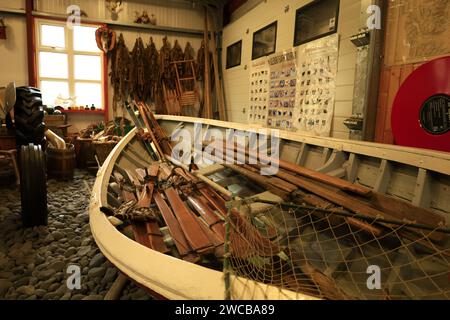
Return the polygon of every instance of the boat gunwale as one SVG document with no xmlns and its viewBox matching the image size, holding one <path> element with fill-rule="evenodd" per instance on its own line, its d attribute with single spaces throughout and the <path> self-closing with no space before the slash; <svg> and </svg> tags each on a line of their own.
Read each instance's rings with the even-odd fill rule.
<svg viewBox="0 0 450 320">
<path fill-rule="evenodd" d="M 444 174 L 450 176 L 450 153 L 431 150 L 370 142 L 354 140 L 348 140 L 335 138 L 314 136 L 303 133 L 279 130 L 280 136 L 282 140 L 308 144 L 309 145 L 333 149 L 337 151 L 341 151 L 395 162 Z M 178 122 L 199 123 L 206 125 L 227 129 L 231 129 L 247 131 L 263 129 L 268 130 L 274 130 L 273 128 L 269 128 L 258 125 L 251 126 L 241 123 L 199 118 L 181 116 L 161 115 L 155 115 L 157 120 Z"/>
</svg>

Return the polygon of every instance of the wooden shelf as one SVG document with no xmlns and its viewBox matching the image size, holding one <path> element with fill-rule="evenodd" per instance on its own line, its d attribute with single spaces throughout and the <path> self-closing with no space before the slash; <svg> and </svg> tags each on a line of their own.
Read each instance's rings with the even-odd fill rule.
<svg viewBox="0 0 450 320">
<path fill-rule="evenodd" d="M 185 34 L 197 37 L 203 37 L 203 30 L 184 28 L 146 24 L 140 24 L 132 22 L 115 21 L 106 19 L 102 19 L 85 17 L 81 17 L 81 22 L 104 24 L 106 24 L 111 27 L 134 28 L 132 29 L 150 30 L 155 32 L 164 33 L 181 34 Z M 39 11 L 32 11 L 32 15 L 36 17 L 47 18 L 67 19 L 67 15 L 58 14 Z M 24 9 L 16 9 L 0 7 L 0 13 L 8 14 L 12 14 L 25 15 L 26 13 Z"/>
<path fill-rule="evenodd" d="M 113 21 L 113 20 L 102 19 L 85 17 L 81 17 L 81 22 L 104 24 L 106 24 L 111 27 L 116 27 L 131 28 L 145 30 L 150 30 L 156 32 L 163 33 L 186 34 L 199 37 L 203 36 L 203 30 L 183 28 L 166 26 L 155 25 L 147 24 L 140 24 L 132 22 Z M 47 17 L 52 18 L 67 19 L 67 15 L 56 14 L 39 11 L 32 11 L 33 16 L 43 18 Z"/>
<path fill-rule="evenodd" d="M 7 8 L 1 7 L 0 9 L 0 13 L 7 14 L 12 14 L 25 15 L 25 10 L 23 9 L 19 9 Z"/>
<path fill-rule="evenodd" d="M 84 110 L 66 110 L 62 111 L 63 113 L 70 114 L 88 114 L 99 115 L 103 115 L 105 114 L 105 110 L 94 110 L 96 111 L 90 110 L 86 110 L 82 109 Z"/>
</svg>

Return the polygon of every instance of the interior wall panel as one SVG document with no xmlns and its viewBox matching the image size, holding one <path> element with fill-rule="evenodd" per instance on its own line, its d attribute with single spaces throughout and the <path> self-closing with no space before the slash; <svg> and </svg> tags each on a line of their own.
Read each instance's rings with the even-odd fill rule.
<svg viewBox="0 0 450 320">
<path fill-rule="evenodd" d="M 134 19 L 137 11 L 140 15 L 145 9 L 149 16 L 153 14 L 156 18 L 157 25 L 183 28 L 198 29 L 203 29 L 203 16 L 202 11 L 191 3 L 184 1 L 164 0 L 166 1 L 146 0 L 129 0 L 122 3 L 122 11 L 119 13 L 117 21 L 131 23 Z M 107 19 L 111 18 L 110 12 L 106 8 L 106 0 L 99 0 L 95 1 L 89 0 L 35 0 L 35 10 L 58 14 L 66 14 L 67 8 L 71 5 L 78 5 L 90 18 Z"/>
<path fill-rule="evenodd" d="M 278 20 L 276 51 L 290 50 L 293 46 L 295 15 L 297 9 L 311 2 L 310 0 L 269 0 L 262 1 L 251 10 L 242 15 L 226 26 L 223 31 L 222 57 L 225 66 L 226 58 L 226 47 L 242 39 L 243 43 L 241 65 L 230 69 L 223 69 L 227 109 L 229 120 L 243 123 L 247 121 L 247 111 L 249 103 L 249 76 L 251 61 L 252 39 L 254 32 L 274 21 Z M 340 5 L 338 33 L 340 37 L 339 52 L 339 65 L 337 77 L 337 94 L 335 108 L 335 117 L 333 123 L 339 120 L 340 124 L 334 123 L 332 128 L 331 137 L 348 138 L 349 131 L 341 122 L 352 115 L 353 90 L 356 59 L 356 48 L 349 40 L 351 36 L 357 33 L 360 26 L 361 0 L 340 0 Z"/>
<path fill-rule="evenodd" d="M 6 14 L 2 14 L 6 27 L 7 40 L 0 40 L 0 86 L 4 86 L 13 80 L 18 86 L 28 85 L 28 71 L 27 52 L 26 27 L 25 18 L 21 16 Z"/>
</svg>

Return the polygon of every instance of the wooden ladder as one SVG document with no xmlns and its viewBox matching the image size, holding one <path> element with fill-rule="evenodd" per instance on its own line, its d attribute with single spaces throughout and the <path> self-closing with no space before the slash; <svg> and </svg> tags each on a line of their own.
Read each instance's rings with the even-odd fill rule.
<svg viewBox="0 0 450 320">
<path fill-rule="evenodd" d="M 194 65 L 194 60 L 189 60 L 176 61 L 172 62 L 173 68 L 175 68 L 176 80 L 176 90 L 178 98 L 179 103 L 181 108 L 191 107 L 200 102 L 200 98 L 198 90 L 196 75 Z M 182 66 L 187 64 L 190 67 L 192 74 L 186 77 L 181 77 L 178 70 L 180 65 Z"/>
</svg>

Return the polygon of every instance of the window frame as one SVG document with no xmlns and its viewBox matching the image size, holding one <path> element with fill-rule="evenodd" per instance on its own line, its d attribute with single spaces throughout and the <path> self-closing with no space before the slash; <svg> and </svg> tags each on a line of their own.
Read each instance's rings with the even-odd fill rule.
<svg viewBox="0 0 450 320">
<path fill-rule="evenodd" d="M 87 83 L 100 84 L 101 90 L 101 109 L 98 109 L 97 112 L 107 112 L 108 104 L 107 88 L 106 87 L 107 75 L 105 75 L 105 69 L 107 65 L 107 61 L 106 56 L 103 51 L 94 52 L 75 50 L 74 45 L 74 31 L 68 28 L 65 20 L 44 18 L 35 17 L 35 50 L 36 72 L 36 83 L 37 87 L 41 88 L 41 81 L 57 81 L 62 82 L 68 81 L 69 96 L 75 96 L 75 83 Z M 67 54 L 68 70 L 68 77 L 66 78 L 40 77 L 40 52 L 59 53 Z M 100 58 L 100 79 L 98 80 L 75 79 L 75 55 L 94 56 Z M 42 25 L 46 25 L 64 27 L 65 41 L 65 48 L 45 46 L 41 44 L 42 34 Z M 104 26 L 100 24 L 84 23 L 80 23 L 80 26 L 85 27 L 99 27 Z M 84 111 L 82 110 L 72 110 L 75 111 Z M 100 108 L 100 106 L 96 106 L 96 108 Z"/>
<path fill-rule="evenodd" d="M 294 35 L 293 46 L 295 47 L 317 40 L 328 36 L 334 34 L 338 32 L 339 23 L 340 5 L 341 0 L 336 0 L 337 2 L 335 9 L 335 24 L 333 30 L 328 31 L 317 35 L 312 37 L 297 41 L 297 35 L 302 32 L 298 27 L 299 22 L 298 21 L 302 12 L 311 8 L 316 7 L 324 3 L 324 0 L 315 0 L 297 9 L 295 13 L 294 24 Z"/>
<path fill-rule="evenodd" d="M 276 20 L 271 23 L 259 29 L 253 33 L 252 44 L 252 61 L 258 59 L 262 57 L 268 56 L 276 52 L 277 45 L 278 27 L 278 20 Z M 273 27 L 275 28 L 275 33 L 273 41 L 273 47 L 270 51 L 265 53 L 261 55 L 257 55 L 255 52 L 255 41 L 256 35 L 261 33 Z"/>
<path fill-rule="evenodd" d="M 242 39 L 239 40 L 228 46 L 227 45 L 226 54 L 226 69 L 228 69 L 236 67 L 241 65 L 242 59 Z M 230 49 L 236 46 L 239 46 L 239 61 L 233 64 L 228 58 L 229 58 L 229 50 L 232 50 Z"/>
</svg>

